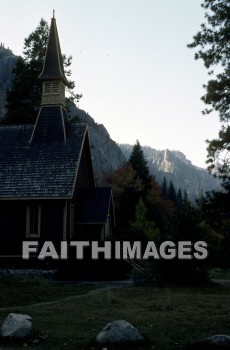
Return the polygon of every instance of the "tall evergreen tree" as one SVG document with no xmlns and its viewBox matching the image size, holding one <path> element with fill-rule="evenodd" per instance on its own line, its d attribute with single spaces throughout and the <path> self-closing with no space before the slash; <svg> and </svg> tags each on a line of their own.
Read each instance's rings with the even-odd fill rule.
<svg viewBox="0 0 230 350">
<path fill-rule="evenodd" d="M 7 91 L 6 101 L 7 113 L 6 118 L 4 122 L 8 124 L 23 123 L 34 123 L 40 106 L 42 87 L 42 83 L 38 77 L 42 71 L 49 34 L 49 27 L 47 22 L 43 19 L 41 19 L 39 24 L 35 30 L 24 40 L 24 48 L 23 53 L 24 57 L 19 57 L 15 67 L 13 70 L 14 76 L 11 89 Z M 67 57 L 63 54 L 63 60 L 66 76 L 70 78 L 71 72 L 68 68 L 71 64 L 72 57 Z M 81 95 L 74 95 L 73 90 L 75 83 L 70 80 L 68 86 L 70 94 L 72 100 L 81 98 Z"/>
<path fill-rule="evenodd" d="M 176 202 L 176 191 L 173 183 L 172 180 L 170 180 L 168 192 L 168 199 L 173 202 Z"/>
<path fill-rule="evenodd" d="M 163 180 L 162 187 L 162 195 L 166 200 L 168 196 L 168 186 L 167 181 L 165 175 Z"/>
<path fill-rule="evenodd" d="M 186 188 L 184 191 L 183 198 L 184 204 L 188 204 L 189 202 L 188 194 Z"/>
<path fill-rule="evenodd" d="M 144 155 L 143 151 L 139 142 L 140 141 L 137 141 L 132 150 L 129 160 L 129 162 L 132 166 L 143 183 L 145 187 L 145 188 L 149 188 L 151 181 L 152 178 L 149 172 L 149 169 L 147 165 L 147 162 Z"/>
<path fill-rule="evenodd" d="M 183 203 L 183 201 L 182 192 L 180 188 L 179 189 L 177 193 L 176 200 L 176 205 L 177 207 L 181 207 Z"/>
<path fill-rule="evenodd" d="M 210 170 L 217 167 L 218 162 L 219 175 L 228 183 L 230 180 L 230 159 L 229 155 L 230 147 L 230 128 L 229 124 L 230 118 L 230 2 L 227 0 L 203 0 L 202 6 L 205 11 L 205 23 L 201 24 L 201 30 L 193 37 L 194 41 L 187 47 L 194 48 L 199 48 L 195 55 L 195 59 L 202 59 L 206 68 L 209 70 L 209 75 L 213 77 L 204 87 L 207 93 L 201 98 L 208 107 L 202 112 L 207 115 L 214 110 L 218 112 L 222 126 L 219 134 L 219 138 L 208 141 L 208 162 Z"/>
</svg>

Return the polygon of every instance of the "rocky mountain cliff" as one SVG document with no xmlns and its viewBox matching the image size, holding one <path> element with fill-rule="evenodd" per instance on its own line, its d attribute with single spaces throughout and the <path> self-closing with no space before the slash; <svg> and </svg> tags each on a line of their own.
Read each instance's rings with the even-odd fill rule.
<svg viewBox="0 0 230 350">
<path fill-rule="evenodd" d="M 68 107 L 68 114 L 72 122 L 83 122 L 88 124 L 89 130 L 89 135 L 91 147 L 91 151 L 95 172 L 96 177 L 98 180 L 105 175 L 111 173 L 115 170 L 123 165 L 126 161 L 125 157 L 117 144 L 111 139 L 109 134 L 105 127 L 101 124 L 97 124 L 94 120 L 89 114 L 84 111 L 77 108 L 75 104 L 71 103 Z"/>
<path fill-rule="evenodd" d="M 168 184 L 170 180 L 172 180 L 176 189 L 181 188 L 182 192 L 186 189 L 190 200 L 194 200 L 206 192 L 220 187 L 220 181 L 209 174 L 207 170 L 194 166 L 186 157 L 183 153 L 179 151 L 161 150 L 160 151 L 146 146 L 142 146 L 143 151 L 149 167 L 151 174 L 155 175 L 157 181 L 162 184 L 165 175 Z M 119 146 L 128 160 L 133 146 L 126 144 L 120 144 Z"/>
<path fill-rule="evenodd" d="M 0 46 L 0 118 L 1 120 L 4 116 L 6 111 L 5 108 L 5 93 L 6 89 L 10 87 L 13 75 L 12 70 L 16 63 L 18 56 L 15 56 L 9 48 L 6 49 L 3 45 L 2 43 Z"/>
<path fill-rule="evenodd" d="M 200 194 L 218 187 L 220 183 L 212 177 L 206 170 L 194 167 L 184 154 L 178 151 L 158 151 L 149 147 L 142 147 L 148 162 L 149 169 L 153 175 L 155 175 L 158 182 L 161 184 L 165 175 L 168 182 L 172 180 L 176 188 L 186 189 L 191 199 L 197 198 Z M 68 107 L 69 116 L 72 122 L 83 122 L 88 123 L 92 156 L 94 165 L 96 178 L 98 181 L 103 175 L 108 174 L 124 164 L 129 157 L 133 146 L 129 145 L 118 145 L 110 138 L 109 134 L 104 125 L 96 123 L 92 117 L 84 111 L 77 108 L 75 104 L 70 103 Z M 12 79 L 12 69 L 15 65 L 16 61 L 18 57 L 14 55 L 10 49 L 5 49 L 1 43 L 0 48 L 0 119 L 3 118 L 5 111 L 5 90 L 10 87 Z"/>
</svg>

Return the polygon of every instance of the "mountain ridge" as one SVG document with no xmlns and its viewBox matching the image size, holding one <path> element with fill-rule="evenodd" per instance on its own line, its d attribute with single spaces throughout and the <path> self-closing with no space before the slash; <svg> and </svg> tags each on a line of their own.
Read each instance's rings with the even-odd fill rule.
<svg viewBox="0 0 230 350">
<path fill-rule="evenodd" d="M 163 150 L 157 150 L 149 146 L 141 146 L 151 174 L 155 176 L 159 184 L 162 184 L 164 177 L 166 178 L 167 182 L 173 181 L 174 185 L 178 191 L 179 187 L 182 191 L 186 190 L 189 196 L 189 199 L 193 201 L 202 195 L 214 189 L 220 189 L 220 180 L 215 178 L 205 169 L 193 165 L 191 161 L 187 159 L 183 152 L 179 151 Z M 127 160 L 131 153 L 133 145 L 125 144 L 118 144 Z"/>
</svg>

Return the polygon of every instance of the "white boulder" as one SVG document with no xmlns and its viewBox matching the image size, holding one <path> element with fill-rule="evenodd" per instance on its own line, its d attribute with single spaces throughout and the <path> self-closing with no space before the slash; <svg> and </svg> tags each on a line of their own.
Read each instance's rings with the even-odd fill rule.
<svg viewBox="0 0 230 350">
<path fill-rule="evenodd" d="M 16 339 L 24 339 L 30 337 L 32 332 L 32 319 L 31 317 L 27 315 L 21 314 L 10 313 L 5 319 L 2 324 L 1 329 L 1 335 L 3 338 Z"/>
<path fill-rule="evenodd" d="M 225 349 L 230 349 L 230 336 L 226 335 L 218 334 L 220 335 L 214 335 L 205 339 L 198 341 L 194 343 L 190 346 L 190 349 L 198 350 Z"/>
<path fill-rule="evenodd" d="M 144 340 L 144 339 L 139 333 L 137 329 L 131 324 L 124 320 L 117 320 L 107 324 L 97 336 L 96 341 L 101 345 L 109 343 L 116 343 L 135 342 Z"/>
</svg>

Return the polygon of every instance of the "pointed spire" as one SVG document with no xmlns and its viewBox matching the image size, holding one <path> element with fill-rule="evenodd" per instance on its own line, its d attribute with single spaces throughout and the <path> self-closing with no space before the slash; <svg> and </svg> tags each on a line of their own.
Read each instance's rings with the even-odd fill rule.
<svg viewBox="0 0 230 350">
<path fill-rule="evenodd" d="M 54 10 L 53 9 L 53 18 L 51 19 L 51 23 L 49 36 L 46 53 L 44 64 L 42 72 L 39 77 L 40 79 L 45 80 L 61 80 L 67 86 L 68 82 L 65 76 L 63 64 L 62 60 L 62 56 L 60 46 L 57 28 L 56 24 L 56 20 L 54 16 L 55 14 Z"/>
<path fill-rule="evenodd" d="M 54 12 L 51 21 L 50 32 L 49 37 L 43 69 L 43 70 L 39 78 L 43 80 L 42 85 L 42 93 L 41 106 L 30 142 L 32 143 L 59 142 L 66 141 L 66 127 L 67 113 L 65 107 L 65 87 L 68 83 L 65 76 L 62 60 L 62 58 L 55 18 L 54 17 Z"/>
</svg>

